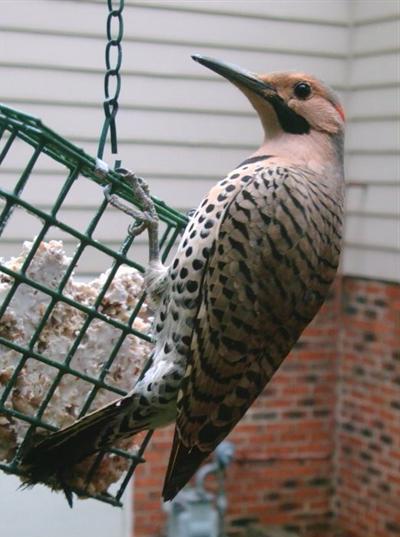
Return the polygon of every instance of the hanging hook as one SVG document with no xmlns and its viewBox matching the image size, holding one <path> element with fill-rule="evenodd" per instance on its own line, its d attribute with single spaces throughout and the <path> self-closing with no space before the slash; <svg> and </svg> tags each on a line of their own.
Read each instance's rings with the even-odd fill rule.
<svg viewBox="0 0 400 537">
<path fill-rule="evenodd" d="M 112 0 L 107 1 L 109 12 L 106 25 L 108 42 L 105 49 L 105 57 L 106 71 L 104 79 L 104 89 L 105 99 L 103 103 L 104 113 L 105 117 L 99 140 L 97 156 L 99 160 L 103 158 L 108 132 L 110 136 L 111 154 L 118 154 L 118 143 L 116 122 L 116 118 L 119 107 L 118 100 L 121 88 L 121 79 L 120 70 L 122 62 L 122 50 L 121 43 L 124 31 L 124 26 L 122 14 L 124 7 L 124 0 L 119 0 L 119 6 L 114 8 Z M 121 166 L 121 160 L 116 160 L 115 165 L 115 170 Z M 113 33 L 113 21 L 117 20 L 117 25 Z M 111 90 L 111 81 L 116 81 L 112 92 Z M 116 56 L 112 59 L 112 51 L 116 50 Z"/>
</svg>

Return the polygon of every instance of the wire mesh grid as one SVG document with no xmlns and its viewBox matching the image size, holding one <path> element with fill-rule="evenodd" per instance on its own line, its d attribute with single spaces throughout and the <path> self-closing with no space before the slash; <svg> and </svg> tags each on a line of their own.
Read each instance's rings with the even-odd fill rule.
<svg viewBox="0 0 400 537">
<path fill-rule="evenodd" d="M 96 160 L 42 124 L 40 120 L 0 104 L 0 170 L 2 178 L 0 186 L 0 219 L 1 255 L 10 252 L 12 241 L 8 238 L 7 229 L 13 219 L 29 218 L 23 225 L 25 239 L 32 238 L 29 251 L 18 270 L 14 270 L 4 264 L 0 264 L 0 275 L 5 275 L 11 283 L 9 290 L 0 305 L 0 320 L 7 310 L 19 286 L 26 285 L 47 296 L 48 302 L 27 344 L 22 344 L 11 340 L 0 330 L 0 348 L 12 349 L 18 357 L 12 374 L 0 392 L 0 414 L 11 420 L 22 420 L 28 425 L 26 434 L 10 461 L 0 461 L 0 468 L 9 473 L 20 474 L 19 457 L 37 429 L 42 428 L 52 431 L 57 428 L 45 420 L 45 412 L 63 376 L 68 375 L 86 381 L 90 387 L 84 404 L 80 411 L 80 417 L 88 412 L 99 390 L 106 390 L 118 396 L 125 395 L 125 391 L 107 382 L 107 375 L 126 337 L 131 334 L 149 342 L 150 336 L 134 328 L 133 324 L 143 303 L 143 295 L 133 309 L 126 323 L 102 313 L 100 305 L 119 268 L 124 265 L 144 273 L 143 265 L 136 259 L 145 248 L 142 238 L 133 238 L 128 234 L 121 240 L 108 243 L 98 240 L 96 232 L 110 209 L 102 194 L 101 186 L 111 184 L 113 193 L 135 205 L 131 190 L 114 170 L 100 177 L 96 172 Z M 84 315 L 84 321 L 74 337 L 69 351 L 62 361 L 53 360 L 37 347 L 41 333 L 59 303 L 73 307 Z M 73 368 L 73 357 L 94 318 L 118 329 L 119 335 L 110 354 L 95 377 Z M 38 406 L 34 415 L 30 415 L 9 405 L 9 400 L 27 360 L 36 360 L 54 369 L 55 375 L 50 387 Z M 57 285 L 53 288 L 31 278 L 28 269 L 43 240 L 61 235 L 71 251 L 70 262 Z M 100 257 L 109 270 L 92 306 L 76 301 L 64 293 L 68 281 L 89 248 L 92 261 Z M 186 217 L 169 208 L 161 200 L 154 199 L 162 230 L 160 241 L 162 260 L 166 259 L 187 222 Z M 137 452 L 133 453 L 120 449 L 112 449 L 108 451 L 126 459 L 129 463 L 124 475 L 119 481 L 115 492 L 103 491 L 92 495 L 81 489 L 75 491 L 114 505 L 121 505 L 120 499 L 150 439 L 152 433 L 148 433 Z M 76 215 L 69 221 L 63 215 L 63 209 L 72 191 L 85 193 L 88 186 L 95 189 L 99 201 L 85 226 L 76 220 Z M 44 188 L 40 180 L 46 172 L 51 181 L 46 183 L 51 199 L 47 205 L 36 203 L 37 189 Z M 53 198 L 53 175 L 58 177 L 56 193 Z M 122 223 L 117 223 L 122 234 L 127 227 Z M 98 459 L 88 473 L 94 472 Z"/>
</svg>

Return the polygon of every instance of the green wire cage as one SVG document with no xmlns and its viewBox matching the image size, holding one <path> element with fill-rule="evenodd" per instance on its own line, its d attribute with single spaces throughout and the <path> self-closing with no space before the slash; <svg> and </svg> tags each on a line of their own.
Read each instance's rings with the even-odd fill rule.
<svg viewBox="0 0 400 537">
<path fill-rule="evenodd" d="M 0 330 L 0 351 L 14 351 L 13 370 L 6 382 L 0 383 L 0 418 L 9 422 L 21 421 L 26 424 L 25 433 L 18 443 L 18 447 L 9 459 L 0 461 L 0 469 L 13 474 L 22 474 L 18 461 L 24 449 L 39 430 L 54 431 L 57 427 L 45 420 L 46 408 L 50 405 L 64 376 L 85 381 L 88 389 L 85 401 L 79 412 L 79 416 L 87 414 L 99 390 L 109 392 L 115 399 L 127 392 L 108 381 L 108 371 L 118 359 L 118 353 L 126 338 L 133 335 L 144 341 L 150 341 L 149 335 L 135 328 L 134 323 L 144 301 L 143 295 L 129 312 L 129 319 L 125 323 L 102 312 L 103 300 L 119 268 L 125 266 L 144 272 L 143 266 L 138 261 L 138 252 L 144 249 L 143 239 L 131 237 L 121 216 L 118 221 L 118 229 L 121 233 L 121 242 L 108 244 L 97 238 L 96 231 L 107 223 L 107 216 L 111 210 L 101 188 L 111 184 L 113 192 L 130 204 L 137 205 L 129 187 L 114 170 L 99 175 L 95 159 L 42 124 L 40 120 L 0 104 L 0 178 L 0 233 L 1 255 L 9 257 L 7 231 L 13 221 L 27 215 L 38 224 L 36 230 L 28 223 L 23 231 L 25 238 L 30 240 L 27 253 L 17 270 L 0 258 L 0 278 L 9 282 L 8 292 L 0 300 L 0 321 L 7 311 L 20 286 L 26 286 L 47 296 L 46 306 L 40 314 L 40 319 L 27 342 L 20 343 Z M 73 358 L 94 319 L 118 329 L 118 335 L 108 356 L 95 375 L 88 375 L 75 368 Z M 61 303 L 81 313 L 83 320 L 79 330 L 74 333 L 68 353 L 59 360 L 49 357 L 39 344 L 42 331 Z M 31 277 L 28 269 L 44 240 L 59 234 L 70 247 L 69 263 L 56 286 L 47 286 Z M 14 407 L 10 402 L 27 362 L 32 360 L 40 362 L 53 370 L 52 382 L 33 414 Z M 68 282 L 89 249 L 91 258 L 96 259 L 96 253 L 105 261 L 98 274 L 108 268 L 93 304 L 88 305 L 72 298 L 65 291 Z M 143 460 L 142 455 L 151 436 L 149 432 L 135 452 L 116 448 L 108 452 L 125 459 L 125 470 L 113 492 L 102 490 L 94 494 L 81 489 L 74 491 L 92 497 L 115 505 L 121 505 L 120 499 L 137 464 Z M 161 200 L 154 199 L 160 222 L 160 245 L 163 261 L 167 258 L 187 222 L 186 217 L 168 207 Z M 72 190 L 76 193 L 89 186 L 97 194 L 95 208 L 85 226 L 80 229 L 65 217 L 65 205 Z M 54 167 L 54 182 L 57 192 L 48 206 L 39 205 L 30 194 L 43 187 L 38 178 L 47 169 L 47 184 L 52 184 Z M 89 472 L 88 480 L 100 462 L 98 456 Z"/>
</svg>

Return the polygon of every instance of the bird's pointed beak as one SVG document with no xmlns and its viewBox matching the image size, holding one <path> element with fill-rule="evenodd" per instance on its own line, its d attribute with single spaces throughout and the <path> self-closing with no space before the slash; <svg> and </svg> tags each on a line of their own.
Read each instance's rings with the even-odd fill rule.
<svg viewBox="0 0 400 537">
<path fill-rule="evenodd" d="M 265 131 L 269 130 L 268 124 L 270 113 L 265 107 L 259 105 L 259 99 L 253 99 L 254 95 L 258 96 L 270 104 L 275 112 L 276 116 L 281 128 L 286 132 L 294 134 L 304 134 L 309 132 L 310 126 L 308 122 L 294 111 L 288 105 L 278 93 L 274 86 L 266 82 L 256 75 L 237 66 L 207 57 L 195 54 L 197 55 L 192 55 L 192 59 L 221 75 L 237 86 L 244 92 L 257 111 L 264 126 Z"/>
<path fill-rule="evenodd" d="M 270 95 L 276 95 L 276 91 L 274 87 L 266 83 L 254 74 L 241 68 L 236 65 L 224 62 L 208 57 L 196 54 L 192 55 L 192 59 L 219 74 L 240 87 L 248 89 L 260 96 L 266 98 Z"/>
</svg>

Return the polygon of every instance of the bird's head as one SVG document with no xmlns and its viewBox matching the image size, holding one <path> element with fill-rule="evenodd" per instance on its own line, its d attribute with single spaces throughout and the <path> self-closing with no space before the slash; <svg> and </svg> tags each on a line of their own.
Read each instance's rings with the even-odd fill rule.
<svg viewBox="0 0 400 537">
<path fill-rule="evenodd" d="M 263 125 L 267 137 L 272 137 L 283 132 L 298 135 L 308 134 L 312 131 L 317 131 L 330 135 L 342 135 L 344 128 L 345 118 L 342 106 L 337 96 L 330 88 L 314 77 L 301 73 L 287 72 L 259 75 L 248 72 L 236 66 L 199 55 L 195 55 L 191 57 L 199 63 L 211 69 L 226 78 L 238 87 L 248 98 L 257 111 Z"/>
</svg>

